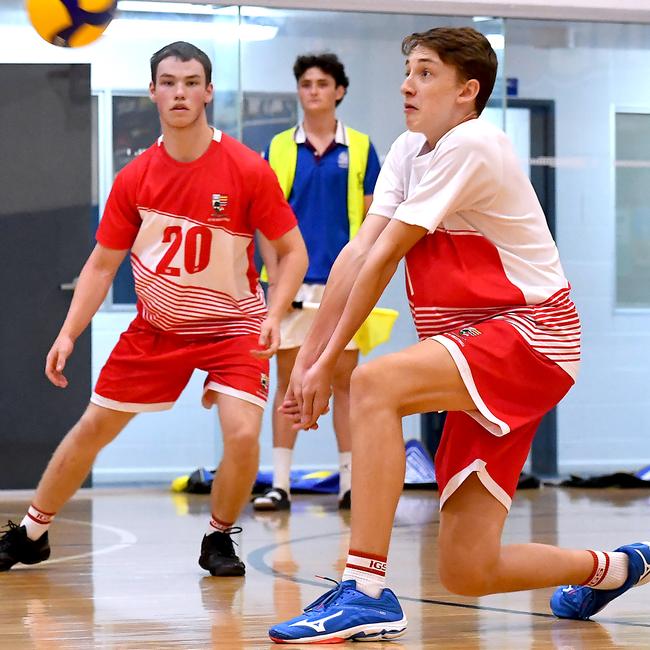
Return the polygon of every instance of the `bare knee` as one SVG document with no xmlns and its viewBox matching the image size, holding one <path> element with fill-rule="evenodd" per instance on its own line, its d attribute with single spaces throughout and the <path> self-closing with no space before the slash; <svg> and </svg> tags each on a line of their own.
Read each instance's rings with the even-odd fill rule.
<svg viewBox="0 0 650 650">
<path fill-rule="evenodd" d="M 274 398 L 274 408 L 277 408 L 283 404 L 289 385 L 288 379 L 285 383 L 278 380 L 276 383 Z"/>
<path fill-rule="evenodd" d="M 357 367 L 358 361 L 358 353 L 351 351 L 345 351 L 339 359 L 336 366 L 332 385 L 334 392 L 345 393 L 349 393 L 350 389 L 351 378 L 353 373 Z"/>
<path fill-rule="evenodd" d="M 384 399 L 386 391 L 386 377 L 382 378 L 378 366 L 371 362 L 356 367 L 352 374 L 350 384 L 350 395 L 357 409 L 375 409 L 381 406 L 388 406 L 387 401 Z"/>
<path fill-rule="evenodd" d="M 294 349 L 283 350 L 279 350 L 276 355 L 276 392 L 284 394 L 288 388 L 295 361 L 299 348 L 292 348 Z"/>
<path fill-rule="evenodd" d="M 117 412 L 95 406 L 91 404 L 67 435 L 65 440 L 68 445 L 75 447 L 81 447 L 85 449 L 94 449 L 98 451 L 111 442 L 135 414 Z"/>
<path fill-rule="evenodd" d="M 242 466 L 246 466 L 252 463 L 257 463 L 259 458 L 259 431 L 250 428 L 245 426 L 235 426 L 232 430 L 224 434 L 223 440 L 224 446 L 224 451 L 223 456 L 231 462 Z"/>
<path fill-rule="evenodd" d="M 281 395 L 284 397 L 289 386 L 290 376 L 290 372 L 282 371 L 278 368 L 276 375 L 276 395 Z"/>
<path fill-rule="evenodd" d="M 441 511 L 439 543 L 439 573 L 442 584 L 450 591 L 457 594 L 476 597 L 495 592 L 499 578 L 502 554 L 501 539 L 503 528 L 507 515 L 507 509 L 486 489 L 477 473 L 473 471 L 445 502 Z"/>
<path fill-rule="evenodd" d="M 447 590 L 455 594 L 471 597 L 480 597 L 494 592 L 491 587 L 497 569 L 499 558 L 499 547 L 487 540 L 452 539 L 448 536 L 441 535 L 439 551 L 439 575 L 441 583 Z"/>
<path fill-rule="evenodd" d="M 439 571 L 440 583 L 450 592 L 461 596 L 474 597 L 484 596 L 492 593 L 490 586 L 492 581 L 488 574 L 490 568 L 483 566 L 476 566 L 472 561 L 465 557 L 458 563 L 452 566 L 442 564 L 442 559 Z M 472 563 L 469 567 L 467 563 Z"/>
<path fill-rule="evenodd" d="M 335 397 L 338 395 L 348 395 L 350 391 L 351 379 L 351 375 L 335 375 L 332 382 L 332 389 Z"/>
</svg>

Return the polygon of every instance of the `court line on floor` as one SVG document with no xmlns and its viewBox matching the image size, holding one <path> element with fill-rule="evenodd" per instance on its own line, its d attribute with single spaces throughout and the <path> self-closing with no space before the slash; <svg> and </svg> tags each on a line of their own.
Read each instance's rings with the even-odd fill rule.
<svg viewBox="0 0 650 650">
<path fill-rule="evenodd" d="M 319 539 L 340 537 L 341 532 L 322 534 L 301 537 L 267 545 L 250 552 L 247 556 L 247 562 L 261 573 L 274 577 L 278 577 L 295 583 L 326 588 L 327 584 L 323 581 L 316 581 L 298 577 L 276 570 L 266 563 L 265 556 L 272 551 L 280 547 L 295 543 L 301 543 Z M 401 600 L 410 602 L 491 612 L 530 616 L 555 620 L 559 620 L 551 613 L 520 610 L 462 603 L 457 603 L 441 600 L 437 600 L 398 595 Z M 607 619 L 598 617 L 597 623 L 630 627 L 650 628 L 650 624 Z"/>
<path fill-rule="evenodd" d="M 111 532 L 117 535 L 120 541 L 112 545 L 102 549 L 89 551 L 84 553 L 57 558 L 47 560 L 39 564 L 42 566 L 46 565 L 59 564 L 89 557 L 94 557 L 118 551 L 133 545 L 139 540 L 136 535 L 124 529 L 109 525 L 82 521 L 73 519 L 58 517 L 56 519 L 57 523 L 63 522 L 96 528 Z M 1 517 L 10 516 L 8 513 L 0 513 Z M 24 568 L 22 564 L 12 570 Z"/>
</svg>

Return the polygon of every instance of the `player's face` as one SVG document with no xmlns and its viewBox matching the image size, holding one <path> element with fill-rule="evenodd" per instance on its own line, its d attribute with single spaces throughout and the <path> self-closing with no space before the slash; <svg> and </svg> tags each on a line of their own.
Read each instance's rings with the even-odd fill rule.
<svg viewBox="0 0 650 650">
<path fill-rule="evenodd" d="M 162 60 L 158 66 L 155 85 L 150 83 L 150 95 L 153 102 L 157 105 L 161 120 L 166 125 L 178 128 L 186 127 L 193 124 L 204 115 L 205 105 L 212 100 L 213 92 L 212 84 L 206 84 L 205 72 L 201 63 L 194 59 L 185 62 L 175 57 L 169 57 Z"/>
<path fill-rule="evenodd" d="M 401 87 L 401 92 L 404 98 L 404 110 L 407 128 L 412 131 L 424 133 L 432 144 L 446 132 L 474 110 L 474 102 L 477 80 L 464 81 L 459 78 L 456 67 L 443 63 L 435 51 L 422 46 L 418 46 L 413 49 L 406 62 L 406 77 Z"/>
<path fill-rule="evenodd" d="M 323 72 L 320 68 L 312 67 L 305 71 L 298 81 L 298 98 L 305 113 L 316 112 L 330 112 L 335 110 L 336 102 L 342 98 L 345 92 L 344 86 L 336 86 L 336 82 L 332 76 Z"/>
</svg>

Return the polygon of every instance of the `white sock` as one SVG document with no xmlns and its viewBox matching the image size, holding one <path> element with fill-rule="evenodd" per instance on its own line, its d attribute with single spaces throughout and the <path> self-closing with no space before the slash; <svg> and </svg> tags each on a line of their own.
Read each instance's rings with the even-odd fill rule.
<svg viewBox="0 0 650 650">
<path fill-rule="evenodd" d="M 45 513 L 31 504 L 26 515 L 21 522 L 21 526 L 25 526 L 27 535 L 30 540 L 35 541 L 39 539 L 49 528 L 56 513 Z"/>
<path fill-rule="evenodd" d="M 290 493 L 290 475 L 292 459 L 293 449 L 278 447 L 274 447 L 272 451 L 273 461 L 273 478 L 272 487 L 281 488 L 288 494 Z"/>
<path fill-rule="evenodd" d="M 343 573 L 342 581 L 349 580 L 355 580 L 357 589 L 367 595 L 373 598 L 378 598 L 385 586 L 386 557 L 376 555 L 350 549 L 347 559 L 346 566 Z"/>
<path fill-rule="evenodd" d="M 225 522 L 212 515 L 208 528 L 206 535 L 209 535 L 215 532 L 224 532 L 233 526 L 234 522 Z"/>
<path fill-rule="evenodd" d="M 594 561 L 594 569 L 584 585 L 599 590 L 606 590 L 615 589 L 621 587 L 628 577 L 628 568 L 629 560 L 627 555 L 622 552 L 610 552 L 590 551 Z"/>
<path fill-rule="evenodd" d="M 339 452 L 339 500 L 343 497 L 345 493 L 351 489 L 351 470 L 352 456 L 351 452 Z"/>
</svg>

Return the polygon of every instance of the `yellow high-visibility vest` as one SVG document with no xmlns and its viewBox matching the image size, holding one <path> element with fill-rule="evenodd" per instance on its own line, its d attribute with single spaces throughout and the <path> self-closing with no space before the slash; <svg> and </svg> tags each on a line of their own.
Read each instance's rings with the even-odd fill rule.
<svg viewBox="0 0 650 650">
<path fill-rule="evenodd" d="M 348 174 L 348 188 L 347 201 L 350 239 L 357 233 L 365 216 L 364 195 L 364 182 L 370 145 L 369 136 L 346 126 L 345 127 L 349 161 Z M 298 148 L 294 138 L 295 127 L 277 134 L 272 140 L 269 149 L 269 163 L 276 175 L 285 197 L 288 201 L 292 189 L 296 171 Z M 389 339 L 393 325 L 399 313 L 395 310 L 375 307 L 353 338 L 362 355 L 368 354 L 373 348 Z M 268 280 L 265 268 L 262 268 L 262 280 Z"/>
<path fill-rule="evenodd" d="M 364 206 L 364 182 L 369 154 L 370 142 L 369 136 L 346 126 L 345 130 L 349 156 L 347 202 L 350 239 L 358 232 L 365 215 Z M 286 199 L 289 198 L 295 177 L 298 153 L 298 147 L 293 136 L 297 128 L 293 127 L 278 134 L 271 141 L 269 151 L 269 164 L 275 172 Z"/>
</svg>

